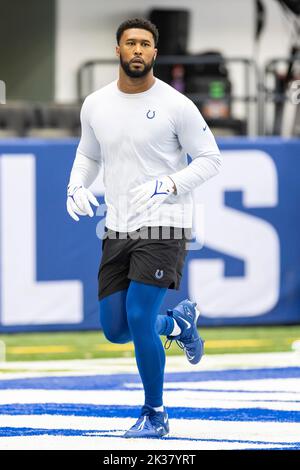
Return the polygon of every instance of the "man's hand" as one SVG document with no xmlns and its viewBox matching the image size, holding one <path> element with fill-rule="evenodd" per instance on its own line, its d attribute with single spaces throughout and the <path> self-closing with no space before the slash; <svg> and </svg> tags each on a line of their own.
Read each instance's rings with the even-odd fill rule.
<svg viewBox="0 0 300 470">
<path fill-rule="evenodd" d="M 167 176 L 165 176 L 140 185 L 136 187 L 130 191 L 133 197 L 130 202 L 133 206 L 137 213 L 141 213 L 151 208 L 158 208 L 171 194 L 175 193 L 176 189 L 175 185 L 171 178 Z"/>
<path fill-rule="evenodd" d="M 99 204 L 94 195 L 87 189 L 82 186 L 75 185 L 70 184 L 68 187 L 67 196 L 67 210 L 69 214 L 75 221 L 79 221 L 79 217 L 76 214 L 83 216 L 88 215 L 92 218 L 94 214 L 90 204 L 91 203 L 98 208 Z"/>
</svg>

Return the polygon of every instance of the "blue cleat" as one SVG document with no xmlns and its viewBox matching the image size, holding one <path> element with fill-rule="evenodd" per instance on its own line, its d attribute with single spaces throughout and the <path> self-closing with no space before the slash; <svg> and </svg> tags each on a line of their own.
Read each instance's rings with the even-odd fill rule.
<svg viewBox="0 0 300 470">
<path fill-rule="evenodd" d="M 166 410 L 162 412 L 156 412 L 152 407 L 148 405 L 144 405 L 142 408 L 140 417 L 137 421 L 123 436 L 125 438 L 159 438 L 164 436 L 169 433 L 169 427 L 168 416 Z"/>
<path fill-rule="evenodd" d="M 167 315 L 174 318 L 181 329 L 180 335 L 176 336 L 166 336 L 170 343 L 167 347 L 165 344 L 167 350 L 170 346 L 171 342 L 175 340 L 178 346 L 185 351 L 186 357 L 191 364 L 195 364 L 199 363 L 204 353 L 204 341 L 199 335 L 197 328 L 197 321 L 200 313 L 196 306 L 197 304 L 190 301 L 187 299 L 178 304 L 173 310 L 167 309 Z"/>
</svg>

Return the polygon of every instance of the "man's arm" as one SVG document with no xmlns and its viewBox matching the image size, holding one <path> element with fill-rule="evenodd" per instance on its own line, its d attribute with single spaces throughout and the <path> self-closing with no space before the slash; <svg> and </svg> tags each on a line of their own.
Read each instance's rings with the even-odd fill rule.
<svg viewBox="0 0 300 470">
<path fill-rule="evenodd" d="M 184 151 L 191 156 L 192 161 L 188 166 L 177 172 L 143 184 L 131 190 L 132 196 L 131 203 L 135 208 L 138 213 L 142 213 L 146 210 L 157 207 L 164 203 L 171 194 L 180 195 L 192 190 L 218 173 L 221 165 L 221 158 L 219 150 L 214 138 L 211 132 L 197 108 L 189 99 L 185 104 L 184 109 L 180 110 L 177 131 L 179 142 Z"/>
<path fill-rule="evenodd" d="M 184 151 L 192 158 L 192 162 L 185 168 L 175 173 L 168 175 L 174 183 L 176 190 L 175 194 L 182 194 L 192 190 L 214 176 L 219 172 L 221 164 L 221 155 L 213 135 L 207 125 L 202 116 L 196 107 L 191 101 L 187 101 L 183 110 L 180 121 L 178 125 L 178 139 Z"/>
<path fill-rule="evenodd" d="M 79 145 L 77 149 L 76 155 L 71 172 L 68 188 L 67 208 L 69 215 L 78 222 L 79 218 L 76 214 L 93 216 L 93 212 L 90 203 L 96 206 L 99 205 L 93 194 L 87 189 L 93 182 L 96 178 L 99 172 L 101 163 L 101 155 L 100 146 L 89 121 L 89 106 L 88 99 L 86 99 L 81 110 L 81 127 L 82 131 Z"/>
<path fill-rule="evenodd" d="M 72 185 L 83 186 L 87 188 L 93 183 L 97 176 L 99 172 L 100 168 L 100 163 L 97 161 L 82 154 L 77 150 L 76 155 L 71 172 L 70 177 L 69 185 L 72 184 Z"/>
</svg>

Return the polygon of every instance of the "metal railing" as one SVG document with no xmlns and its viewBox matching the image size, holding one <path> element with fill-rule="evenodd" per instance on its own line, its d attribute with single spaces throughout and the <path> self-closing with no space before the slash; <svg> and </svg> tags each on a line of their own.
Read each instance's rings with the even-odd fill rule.
<svg viewBox="0 0 300 470">
<path fill-rule="evenodd" d="M 297 66 L 299 79 L 300 79 L 300 54 L 296 54 L 288 58 L 281 57 L 277 58 L 274 58 L 266 63 L 262 73 L 261 79 L 259 84 L 263 98 L 262 102 L 260 103 L 261 107 L 261 113 L 264 117 L 264 124 L 263 133 L 266 134 L 266 127 L 265 120 L 267 113 L 266 108 L 268 104 L 274 105 L 274 118 L 272 134 L 280 134 L 283 124 L 284 105 L 290 100 L 289 90 L 290 90 L 289 84 L 293 82 L 296 79 L 294 75 L 293 66 Z M 284 64 L 285 68 L 285 72 L 283 73 L 279 70 L 279 66 Z M 281 75 L 281 80 L 278 79 Z"/>
<path fill-rule="evenodd" d="M 249 132 L 249 126 L 251 110 L 250 111 L 251 104 L 255 104 L 255 114 L 256 118 L 255 127 L 255 132 L 260 134 L 261 120 L 259 116 L 259 107 L 258 103 L 259 99 L 259 73 L 255 60 L 244 58 L 233 58 L 205 57 L 186 55 L 171 55 L 169 56 L 158 56 L 155 63 L 160 66 L 181 65 L 205 65 L 209 64 L 224 65 L 240 64 L 243 68 L 243 72 L 242 76 L 244 92 L 242 96 L 231 94 L 225 97 L 227 101 L 234 102 L 242 102 L 245 106 L 245 118 Z M 79 100 L 84 99 L 87 94 L 93 91 L 97 88 L 95 81 L 95 67 L 100 66 L 118 65 L 119 61 L 116 57 L 115 59 L 96 59 L 90 60 L 82 64 L 77 73 L 77 95 Z M 208 94 L 198 93 L 183 93 L 195 102 L 208 98 Z M 84 90 L 89 90 L 85 94 Z"/>
</svg>

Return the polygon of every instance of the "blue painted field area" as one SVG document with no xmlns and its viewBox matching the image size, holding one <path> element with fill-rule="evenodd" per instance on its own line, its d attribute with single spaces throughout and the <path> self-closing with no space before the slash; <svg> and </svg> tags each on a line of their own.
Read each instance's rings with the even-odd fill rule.
<svg viewBox="0 0 300 470">
<path fill-rule="evenodd" d="M 52 375 L 35 377 L 7 378 L 0 379 L 0 448 L 60 448 L 71 449 L 75 448 L 122 449 L 130 448 L 195 449 L 300 449 L 300 367 L 210 370 L 166 373 L 164 398 L 170 420 L 170 434 L 162 440 L 124 440 L 122 435 L 138 416 L 143 400 L 143 393 L 139 376 L 133 373 L 85 375 Z"/>
</svg>

